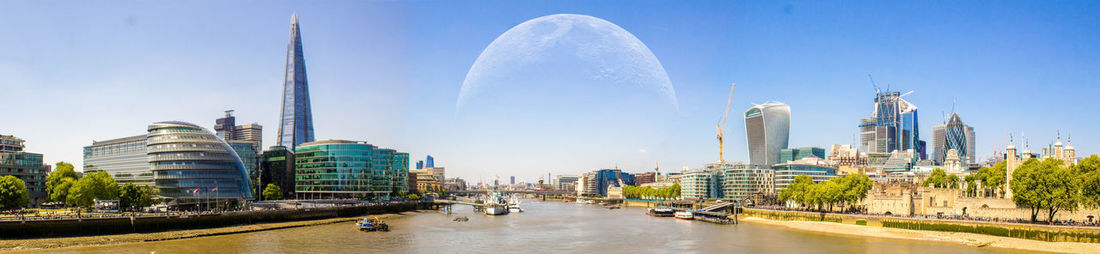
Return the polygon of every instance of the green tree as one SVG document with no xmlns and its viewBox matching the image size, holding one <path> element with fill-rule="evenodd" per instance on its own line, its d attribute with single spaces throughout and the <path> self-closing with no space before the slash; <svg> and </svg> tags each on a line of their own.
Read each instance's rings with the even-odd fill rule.
<svg viewBox="0 0 1100 254">
<path fill-rule="evenodd" d="M 419 200 L 420 198 L 420 196 L 416 194 L 409 194 L 405 197 L 410 200 Z"/>
<path fill-rule="evenodd" d="M 79 174 L 74 170 L 74 166 L 72 164 L 62 161 L 55 164 L 54 170 L 49 173 L 46 178 L 48 197 L 50 201 L 61 202 L 65 202 L 70 189 L 73 183 L 79 178 Z"/>
<path fill-rule="evenodd" d="M 133 209 L 151 206 L 154 202 L 152 190 L 151 186 L 138 186 L 131 183 L 127 183 L 120 188 L 119 201 L 120 208 L 127 209 Z"/>
<path fill-rule="evenodd" d="M 29 194 L 24 181 L 14 176 L 9 175 L 7 176 L 0 177 L 0 209 L 11 210 L 21 208 L 27 205 L 29 201 Z"/>
<path fill-rule="evenodd" d="M 943 169 L 937 168 L 932 171 L 930 176 L 922 183 L 922 186 L 926 187 L 930 186 L 936 188 L 951 188 L 953 189 L 958 187 L 959 178 L 955 175 L 947 175 Z"/>
<path fill-rule="evenodd" d="M 1081 195 L 1083 203 L 1091 207 L 1100 207 L 1100 157 L 1093 155 L 1080 161 L 1075 167 L 1078 172 L 1083 178 Z"/>
<path fill-rule="evenodd" d="M 1045 210 L 1048 215 L 1048 222 L 1053 224 L 1053 219 L 1058 211 L 1072 211 L 1078 208 L 1080 197 L 1081 183 L 1076 170 L 1064 167 L 1063 161 L 1055 159 L 1048 159 L 1041 161 L 1034 159 L 1029 159 L 1013 172 L 1013 178 L 1010 185 L 1013 192 L 1013 201 L 1019 206 L 1026 207 L 1031 210 L 1031 221 L 1035 222 L 1039 213 Z"/>
<path fill-rule="evenodd" d="M 66 199 L 66 204 L 72 206 L 90 207 L 94 204 L 94 200 L 114 200 L 119 198 L 119 186 L 116 180 L 104 171 L 98 171 L 86 175 L 75 182 L 69 190 L 69 194 Z"/>
<path fill-rule="evenodd" d="M 283 196 L 281 188 L 277 185 L 269 183 L 265 188 L 262 193 L 263 196 L 265 200 L 279 200 L 283 199 Z"/>
</svg>

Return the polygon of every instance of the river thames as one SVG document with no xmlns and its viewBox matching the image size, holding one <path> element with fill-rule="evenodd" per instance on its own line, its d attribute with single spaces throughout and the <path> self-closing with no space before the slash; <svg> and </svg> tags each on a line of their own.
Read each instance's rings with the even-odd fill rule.
<svg viewBox="0 0 1100 254">
<path fill-rule="evenodd" d="M 644 216 L 642 208 L 607 209 L 594 205 L 554 202 L 528 201 L 523 205 L 526 212 L 494 217 L 477 214 L 468 206 L 455 206 L 454 216 L 432 212 L 416 213 L 387 220 L 393 232 L 359 232 L 352 222 L 228 235 L 156 242 L 50 250 L 54 253 L 384 253 L 671 253 L 675 252 L 704 253 L 1024 253 L 1005 249 L 980 248 L 946 243 L 830 235 L 792 230 L 748 223 L 737 225 L 716 225 L 703 222 Z M 469 216 L 469 222 L 452 222 L 456 216 Z"/>
</svg>

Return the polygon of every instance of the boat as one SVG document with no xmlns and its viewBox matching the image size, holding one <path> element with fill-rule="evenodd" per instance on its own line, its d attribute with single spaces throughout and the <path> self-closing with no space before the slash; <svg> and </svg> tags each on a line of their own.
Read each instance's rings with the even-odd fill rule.
<svg viewBox="0 0 1100 254">
<path fill-rule="evenodd" d="M 377 231 L 386 232 L 390 231 L 388 225 L 384 223 L 381 219 L 377 218 L 370 219 L 366 218 L 361 218 L 355 222 L 360 231 L 369 232 Z"/>
<path fill-rule="evenodd" d="M 512 213 L 518 213 L 523 212 L 522 208 L 520 206 L 520 201 L 514 195 L 509 202 L 508 207 L 509 212 Z"/>
<path fill-rule="evenodd" d="M 688 220 L 693 220 L 694 218 L 694 216 L 692 212 L 690 211 L 685 211 L 678 211 L 674 213 L 674 217 L 677 219 Z"/>
<path fill-rule="evenodd" d="M 664 207 L 660 207 L 658 208 L 653 208 L 649 209 L 646 213 L 646 215 L 654 217 L 673 217 L 675 213 L 675 211 L 669 208 Z"/>
<path fill-rule="evenodd" d="M 509 213 L 509 212 L 506 206 L 494 205 L 487 205 L 484 210 L 486 215 L 505 215 Z"/>
<path fill-rule="evenodd" d="M 500 191 L 491 191 L 488 198 L 485 203 L 484 213 L 487 215 L 505 215 L 509 213 L 507 202 Z"/>
</svg>

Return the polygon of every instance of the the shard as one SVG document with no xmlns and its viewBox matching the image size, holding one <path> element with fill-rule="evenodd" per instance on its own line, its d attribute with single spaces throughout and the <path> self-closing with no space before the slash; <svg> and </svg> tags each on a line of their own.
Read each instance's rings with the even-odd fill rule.
<svg viewBox="0 0 1100 254">
<path fill-rule="evenodd" d="M 278 135 L 277 144 L 292 150 L 299 144 L 314 141 L 314 133 L 304 57 L 297 14 L 291 16 L 290 35 L 288 47 L 281 119 Z"/>
</svg>

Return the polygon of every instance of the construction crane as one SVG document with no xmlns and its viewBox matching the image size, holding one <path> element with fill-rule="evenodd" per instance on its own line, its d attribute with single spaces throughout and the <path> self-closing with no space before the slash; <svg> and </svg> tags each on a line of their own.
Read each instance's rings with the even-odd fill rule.
<svg viewBox="0 0 1100 254">
<path fill-rule="evenodd" d="M 730 91 L 729 96 L 723 117 L 721 123 L 717 127 L 717 139 L 719 143 L 719 163 L 724 163 L 723 144 L 723 129 L 725 125 L 729 110 L 732 100 L 732 96 L 734 88 L 736 84 L 732 83 Z"/>
</svg>

